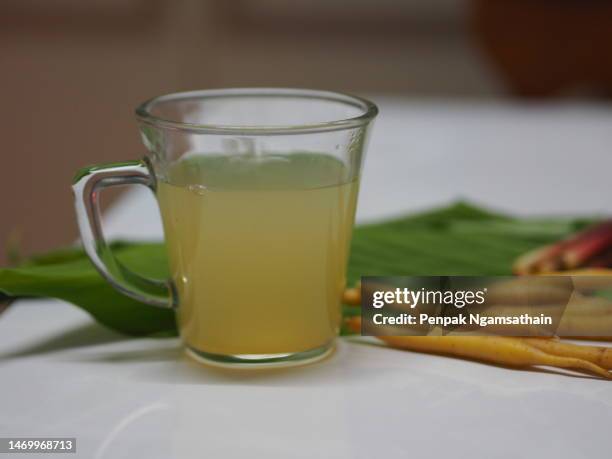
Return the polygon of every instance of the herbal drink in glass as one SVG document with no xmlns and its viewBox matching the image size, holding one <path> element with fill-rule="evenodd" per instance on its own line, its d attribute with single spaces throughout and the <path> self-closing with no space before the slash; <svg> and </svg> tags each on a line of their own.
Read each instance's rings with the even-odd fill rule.
<svg viewBox="0 0 612 459">
<path fill-rule="evenodd" d="M 99 257 L 98 268 L 122 291 L 152 304 L 175 306 L 181 337 L 191 355 L 211 363 L 248 366 L 305 362 L 320 358 L 331 350 L 341 322 L 341 298 L 346 281 L 346 267 L 368 127 L 377 110 L 370 102 L 340 94 L 305 90 L 247 89 L 207 91 L 167 96 L 146 103 L 137 111 L 145 144 L 150 151 L 145 161 L 113 173 L 125 182 L 146 179 L 157 195 L 165 236 L 171 275 L 167 293 L 162 287 L 134 281 L 133 274 L 127 278 Z M 90 256 L 108 252 L 103 240 L 94 234 Z M 92 222 L 83 220 L 84 242 Z"/>
</svg>

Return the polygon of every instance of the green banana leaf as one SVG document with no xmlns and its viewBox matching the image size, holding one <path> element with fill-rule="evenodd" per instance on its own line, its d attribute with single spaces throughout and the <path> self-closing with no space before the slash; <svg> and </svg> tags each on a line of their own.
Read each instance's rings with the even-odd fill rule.
<svg viewBox="0 0 612 459">
<path fill-rule="evenodd" d="M 458 203 L 448 207 L 378 223 L 358 226 L 354 232 L 348 272 L 349 283 L 355 283 L 362 275 L 510 275 L 512 261 L 522 253 L 539 246 L 559 239 L 583 227 L 591 221 L 586 220 L 556 218 L 536 219 L 521 219 L 490 212 L 464 203 Z M 85 310 L 99 323 L 125 334 L 137 336 L 171 336 L 176 334 L 174 311 L 144 305 L 117 292 L 97 273 L 80 248 L 60 250 L 33 258 L 23 265 L 14 268 L 0 269 L 0 293 L 10 298 L 29 297 L 50 297 L 65 300 Z M 144 243 L 118 242 L 113 245 L 113 250 L 119 260 L 129 268 L 148 277 L 163 279 L 168 276 L 164 243 Z M 351 314 L 351 308 L 345 308 L 345 314 Z"/>
</svg>

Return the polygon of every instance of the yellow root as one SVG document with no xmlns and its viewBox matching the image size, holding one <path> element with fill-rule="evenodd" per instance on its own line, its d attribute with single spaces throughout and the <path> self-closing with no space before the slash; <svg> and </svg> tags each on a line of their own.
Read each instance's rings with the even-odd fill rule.
<svg viewBox="0 0 612 459">
<path fill-rule="evenodd" d="M 549 354 L 560 356 L 577 358 L 588 361 L 608 370 L 612 370 L 612 347 L 606 347 L 583 345 L 579 345 L 562 342 L 556 339 L 538 338 L 521 338 L 526 343 L 543 351 Z"/>
<path fill-rule="evenodd" d="M 485 336 L 383 336 L 376 337 L 392 347 L 420 352 L 446 355 L 476 360 L 501 365 L 515 367 L 526 367 L 539 365 L 582 370 L 599 376 L 606 379 L 612 379 L 612 373 L 590 361 L 566 355 L 561 356 L 548 353 L 533 346 L 523 339 L 511 337 Z M 347 321 L 350 328 L 356 331 L 359 329 L 361 320 L 358 316 Z"/>
</svg>

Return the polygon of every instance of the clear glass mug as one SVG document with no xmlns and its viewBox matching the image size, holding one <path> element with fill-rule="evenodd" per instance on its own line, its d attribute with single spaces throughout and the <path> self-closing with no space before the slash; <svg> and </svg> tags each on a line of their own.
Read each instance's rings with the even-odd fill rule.
<svg viewBox="0 0 612 459">
<path fill-rule="evenodd" d="M 84 248 L 99 272 L 120 292 L 149 305 L 176 309 L 179 332 L 189 354 L 210 363 L 249 366 L 301 363 L 322 358 L 332 350 L 341 322 L 341 303 L 360 176 L 369 130 L 378 108 L 366 99 L 331 92 L 295 89 L 219 89 L 172 94 L 152 99 L 137 108 L 136 114 L 147 155 L 141 160 L 90 167 L 80 172 L 73 186 L 79 227 Z M 171 277 L 168 281 L 146 279 L 118 264 L 103 237 L 97 193 L 107 187 L 137 183 L 149 187 L 156 195 L 164 227 Z"/>
</svg>

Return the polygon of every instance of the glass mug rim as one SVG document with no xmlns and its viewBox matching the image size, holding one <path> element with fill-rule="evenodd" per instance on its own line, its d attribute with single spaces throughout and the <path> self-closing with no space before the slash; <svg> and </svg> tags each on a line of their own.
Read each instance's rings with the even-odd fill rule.
<svg viewBox="0 0 612 459">
<path fill-rule="evenodd" d="M 257 136 L 262 135 L 286 135 L 314 133 L 352 129 L 364 126 L 371 122 L 378 114 L 378 107 L 372 102 L 364 98 L 345 93 L 332 91 L 296 88 L 252 87 L 254 88 L 234 88 L 212 89 L 177 92 L 151 98 L 138 106 L 135 111 L 136 117 L 140 122 L 163 128 L 200 134 L 237 135 Z M 279 98 L 298 98 L 324 102 L 332 102 L 349 106 L 361 110 L 357 116 L 304 124 L 252 125 L 210 124 L 189 123 L 155 115 L 152 111 L 159 103 L 229 98 L 240 98 L 238 97 Z"/>
</svg>

